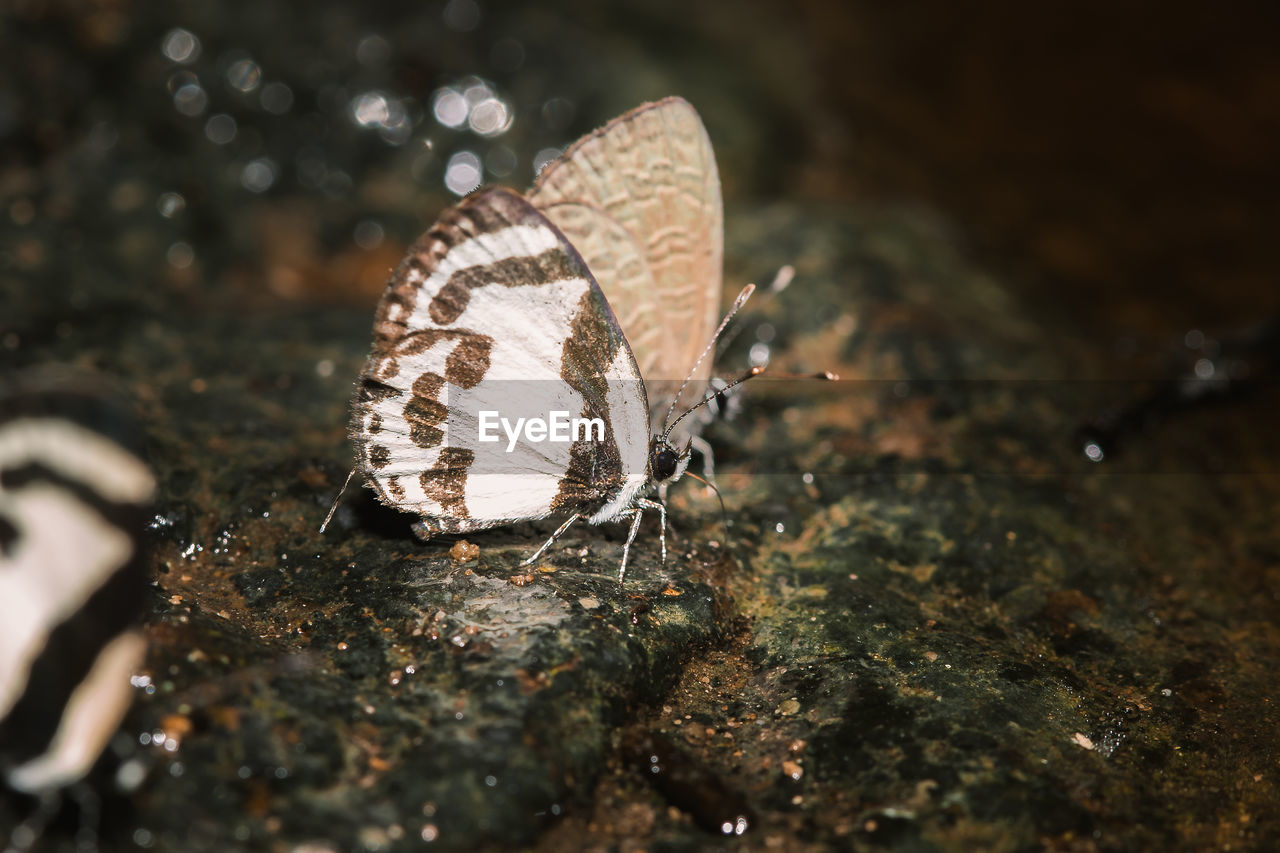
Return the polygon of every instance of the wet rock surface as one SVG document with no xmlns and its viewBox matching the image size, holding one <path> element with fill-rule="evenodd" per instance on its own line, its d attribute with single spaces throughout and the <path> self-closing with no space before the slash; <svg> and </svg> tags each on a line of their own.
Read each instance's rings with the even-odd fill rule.
<svg viewBox="0 0 1280 853">
<path fill-rule="evenodd" d="M 1112 849 L 1276 846 L 1280 549 L 1275 536 L 1274 392 L 1181 411 L 1141 431 L 1102 465 L 1082 457 L 1075 431 L 1095 413 L 1142 397 L 1141 386 L 1104 381 L 1167 363 L 1098 350 L 1020 283 L 975 264 L 946 216 L 911 207 L 789 198 L 762 169 L 780 118 L 798 109 L 743 68 L 728 76 L 697 50 L 725 37 L 696 17 L 660 58 L 615 49 L 661 18 L 632 8 L 609 26 L 492 10 L 457 1 L 384 19 L 325 5 L 305 14 L 275 4 L 179 14 L 26 10 L 6 36 L 34 76 L 7 124 L 0 354 L 7 369 L 57 362 L 117 377 L 137 409 L 161 488 L 154 525 L 149 659 L 118 752 L 144 761 L 149 773 L 134 791 L 110 796 L 97 833 L 104 849 L 712 848 Z M 348 471 L 347 404 L 368 346 L 372 306 L 389 267 L 451 196 L 445 185 L 457 152 L 478 152 L 515 187 L 528 182 L 534 156 L 636 103 L 675 90 L 687 95 L 707 117 L 727 187 L 727 290 L 794 264 L 792 287 L 756 302 L 720 363 L 733 374 L 765 350 L 777 370 L 839 372 L 839 383 L 758 380 L 710 432 L 727 512 L 696 482 L 673 488 L 671 556 L 662 566 L 654 523 L 646 522 L 623 588 L 614 580 L 625 530 L 577 526 L 533 568 L 518 565 L 555 526 L 540 522 L 422 545 L 402 517 L 353 488 L 324 536 L 316 532 Z M 431 96 L 476 74 L 516 119 L 494 136 L 442 125 Z M 609 70 L 583 90 L 569 83 L 596 65 Z M 177 26 L 199 37 L 200 52 L 172 40 Z M 55 849 L 74 832 L 56 824 L 43 843 Z"/>
</svg>

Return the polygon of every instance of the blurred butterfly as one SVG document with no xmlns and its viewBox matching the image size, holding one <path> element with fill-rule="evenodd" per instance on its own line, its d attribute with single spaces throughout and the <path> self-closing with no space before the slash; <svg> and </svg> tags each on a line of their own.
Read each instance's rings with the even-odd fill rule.
<svg viewBox="0 0 1280 853">
<path fill-rule="evenodd" d="M 38 796 L 72 785 L 89 771 L 120 723 L 132 699 L 131 679 L 146 647 L 138 623 L 146 599 L 147 575 L 140 541 L 155 484 L 150 471 L 129 446 L 136 437 L 120 410 L 93 391 L 53 388 L 27 379 L 0 381 L 0 774 L 10 789 Z"/>
</svg>

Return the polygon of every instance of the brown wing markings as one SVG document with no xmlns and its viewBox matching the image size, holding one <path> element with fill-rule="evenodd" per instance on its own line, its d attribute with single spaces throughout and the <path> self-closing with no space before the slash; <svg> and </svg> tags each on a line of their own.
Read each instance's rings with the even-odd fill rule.
<svg viewBox="0 0 1280 853">
<path fill-rule="evenodd" d="M 375 311 L 372 351 L 370 355 L 370 362 L 392 346 L 408 332 L 407 321 L 412 314 L 423 282 L 448 252 L 449 244 L 433 229 L 417 240 L 393 273 Z"/>
<path fill-rule="evenodd" d="M 490 337 L 468 329 L 446 329 L 430 328 L 406 334 L 383 354 L 381 359 L 366 366 L 365 377 L 377 381 L 395 377 L 399 372 L 399 358 L 421 354 L 441 342 L 453 341 L 457 342 L 445 360 L 445 377 L 449 382 L 464 388 L 472 388 L 482 380 L 489 367 L 489 359 L 493 341 Z"/>
<path fill-rule="evenodd" d="M 402 501 L 405 497 L 405 491 L 398 481 L 398 476 L 391 476 L 385 481 L 386 491 L 389 494 L 397 501 Z M 376 479 L 372 481 L 376 484 L 379 482 Z"/>
<path fill-rule="evenodd" d="M 433 322 L 443 326 L 457 321 L 469 304 L 471 290 L 484 286 L 495 285 L 511 288 L 535 284 L 539 285 L 579 277 L 581 273 L 562 248 L 556 247 L 535 256 L 517 256 L 485 264 L 466 267 L 453 273 L 432 299 L 427 311 Z"/>
<path fill-rule="evenodd" d="M 445 378 L 433 372 L 424 372 L 414 382 L 412 388 L 412 396 L 403 409 L 403 415 L 410 428 L 410 439 L 416 445 L 425 449 L 438 446 L 444 438 L 443 426 L 446 422 L 448 414 L 447 405 L 439 399 L 445 384 Z"/>
<path fill-rule="evenodd" d="M 448 516 L 461 519 L 470 517 L 465 502 L 465 494 L 467 474 L 474 460 L 474 452 L 466 448 L 444 447 L 440 452 L 438 460 L 434 466 L 419 475 L 419 482 L 426 497 L 438 504 Z"/>
<path fill-rule="evenodd" d="M 600 417 L 606 424 L 604 441 L 594 441 L 584 437 L 574 442 L 570 449 L 570 464 L 561 478 L 558 492 L 552 503 L 553 511 L 573 510 L 594 514 L 622 484 L 621 457 L 608 411 L 595 411 L 589 401 L 606 399 L 609 388 L 600 368 L 612 362 L 623 342 L 607 317 L 608 308 L 598 291 L 588 290 L 583 294 L 573 321 L 572 331 L 562 346 L 562 378 L 583 395 L 586 404 L 580 415 L 585 418 Z"/>
</svg>

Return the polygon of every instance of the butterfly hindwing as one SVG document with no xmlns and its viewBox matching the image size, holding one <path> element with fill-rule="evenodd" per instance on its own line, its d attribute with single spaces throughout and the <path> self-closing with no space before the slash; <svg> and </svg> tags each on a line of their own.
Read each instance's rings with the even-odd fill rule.
<svg viewBox="0 0 1280 853">
<path fill-rule="evenodd" d="M 458 533 L 565 511 L 594 514 L 627 491 L 638 491 L 646 478 L 648 418 L 642 383 L 627 341 L 586 264 L 560 232 L 523 197 L 501 188 L 476 193 L 445 213 L 414 246 L 394 274 L 375 316 L 374 345 L 361 376 L 352 428 L 361 467 L 385 503 L 423 516 L 429 528 Z M 603 439 L 589 433 L 572 442 L 511 441 L 492 421 L 546 418 L 553 412 L 604 422 Z"/>
<path fill-rule="evenodd" d="M 696 111 L 682 98 L 673 97 L 642 105 L 576 142 L 540 173 L 528 198 L 565 234 L 589 265 L 619 319 L 645 380 L 655 428 L 659 428 L 667 407 L 713 331 L 719 317 L 723 248 L 723 213 L 719 179 L 711 143 Z M 691 385 L 683 398 L 688 404 L 700 397 L 711 367 L 709 358 L 693 373 Z"/>
</svg>

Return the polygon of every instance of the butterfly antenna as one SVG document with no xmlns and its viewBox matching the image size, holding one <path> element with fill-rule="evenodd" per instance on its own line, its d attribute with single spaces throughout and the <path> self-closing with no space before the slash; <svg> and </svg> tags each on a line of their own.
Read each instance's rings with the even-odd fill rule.
<svg viewBox="0 0 1280 853">
<path fill-rule="evenodd" d="M 727 543 L 729 538 L 728 525 L 728 515 L 721 494 L 718 489 L 713 483 L 690 471 L 686 471 L 686 475 L 702 483 L 711 489 L 716 495 L 719 502 L 722 515 L 722 524 L 725 542 Z"/>
<path fill-rule="evenodd" d="M 751 368 L 747 373 L 720 389 L 714 391 L 677 417 L 664 431 L 662 439 L 665 442 L 678 423 L 690 414 L 708 403 L 712 400 L 722 396 L 732 389 L 753 378 L 764 373 L 765 367 L 756 366 Z"/>
<path fill-rule="evenodd" d="M 746 303 L 755 291 L 755 284 L 748 284 L 737 297 L 730 309 L 716 329 L 716 333 L 712 334 L 712 338 L 703 349 L 701 354 L 689 370 L 689 374 L 680 385 L 680 391 L 676 391 L 676 396 L 671 398 L 671 404 L 667 408 L 667 416 L 661 420 L 664 425 L 671 419 L 671 412 L 676 411 L 676 403 L 680 401 L 680 396 L 694 379 L 694 374 L 698 372 L 698 367 L 712 349 L 726 326 Z M 668 428 L 667 433 L 672 432 Z M 685 415 L 690 413 L 685 411 Z"/>
<path fill-rule="evenodd" d="M 353 467 L 345 481 L 343 486 L 336 497 L 324 521 L 319 529 L 320 534 L 324 533 L 332 518 L 342 497 L 359 467 L 358 465 Z"/>
<path fill-rule="evenodd" d="M 661 438 L 665 442 L 678 423 L 690 414 L 711 401 L 720 397 L 732 389 L 744 383 L 749 380 L 765 373 L 766 368 L 762 366 L 754 366 L 747 373 L 720 389 L 714 391 L 679 416 L 666 429 Z M 773 374 L 779 378 L 798 379 L 815 379 L 829 381 L 839 380 L 839 375 L 829 371 L 822 371 L 817 373 L 807 374 Z"/>
</svg>

